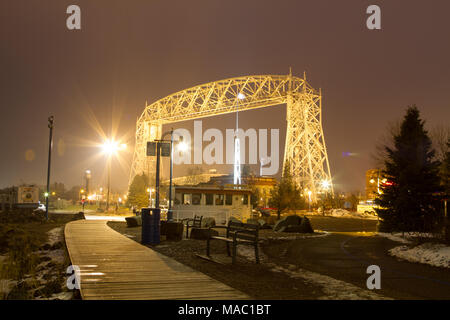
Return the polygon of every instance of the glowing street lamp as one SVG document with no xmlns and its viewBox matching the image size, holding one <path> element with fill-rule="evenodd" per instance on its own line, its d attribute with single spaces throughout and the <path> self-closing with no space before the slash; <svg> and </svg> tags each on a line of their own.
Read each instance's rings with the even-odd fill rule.
<svg viewBox="0 0 450 320">
<path fill-rule="evenodd" d="M 109 209 L 110 192 L 111 172 L 111 157 L 116 154 L 118 152 L 126 149 L 127 145 L 114 140 L 115 139 L 108 139 L 103 143 L 102 148 L 103 152 L 107 155 L 108 175 L 108 187 L 106 205 L 106 211 L 110 210 Z"/>
</svg>

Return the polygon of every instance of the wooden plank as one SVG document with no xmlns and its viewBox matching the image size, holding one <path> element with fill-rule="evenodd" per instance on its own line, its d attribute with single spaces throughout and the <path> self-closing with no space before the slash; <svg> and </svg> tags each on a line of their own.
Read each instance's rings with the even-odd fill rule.
<svg viewBox="0 0 450 320">
<path fill-rule="evenodd" d="M 122 235 L 108 227 L 105 221 L 93 221 L 79 220 L 67 224 L 65 230 L 66 242 L 72 264 L 80 267 L 81 272 L 81 295 L 83 299 L 125 299 L 231 299 L 250 299 L 247 295 L 186 266 L 174 260 L 136 242 Z"/>
</svg>

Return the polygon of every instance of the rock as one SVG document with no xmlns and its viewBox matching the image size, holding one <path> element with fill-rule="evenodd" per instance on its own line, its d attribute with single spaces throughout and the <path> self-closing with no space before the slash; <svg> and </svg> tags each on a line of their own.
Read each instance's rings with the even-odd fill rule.
<svg viewBox="0 0 450 320">
<path fill-rule="evenodd" d="M 294 215 L 290 215 L 286 217 L 285 218 L 286 224 L 287 226 L 291 226 L 300 225 L 302 221 L 302 218 L 300 216 Z"/>
<path fill-rule="evenodd" d="M 301 233 L 302 231 L 302 227 L 299 225 L 292 225 L 284 227 L 283 227 L 281 232 L 292 233 Z"/>
<path fill-rule="evenodd" d="M 142 225 L 142 220 L 140 216 L 130 216 L 132 217 L 127 217 L 125 218 L 127 225 L 127 227 L 137 227 Z"/>
<path fill-rule="evenodd" d="M 182 239 L 184 226 L 183 223 L 177 222 L 173 222 L 161 221 L 160 228 L 160 235 L 164 235 L 166 236 L 166 240 L 177 241 L 183 240 Z"/>
<path fill-rule="evenodd" d="M 275 226 L 273 228 L 274 231 L 276 231 L 283 232 L 279 230 L 282 229 L 280 228 L 287 227 L 286 218 L 284 218 L 276 222 Z"/>
<path fill-rule="evenodd" d="M 216 226 L 216 223 L 214 218 L 212 217 L 204 217 L 203 219 L 202 217 L 201 227 L 203 228 L 207 228 Z"/>
<path fill-rule="evenodd" d="M 300 233 L 314 233 L 314 231 L 311 225 L 310 220 L 306 217 L 304 216 L 300 225 L 301 229 Z"/>
<path fill-rule="evenodd" d="M 219 235 L 218 231 L 212 229 L 204 228 L 192 228 L 192 230 L 190 234 L 190 238 L 193 239 L 202 240 L 206 240 L 212 236 L 217 236 Z"/>
</svg>

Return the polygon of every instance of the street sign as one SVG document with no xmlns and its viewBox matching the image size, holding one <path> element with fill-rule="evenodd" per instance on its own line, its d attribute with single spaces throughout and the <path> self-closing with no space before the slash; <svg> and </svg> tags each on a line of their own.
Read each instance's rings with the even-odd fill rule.
<svg viewBox="0 0 450 320">
<path fill-rule="evenodd" d="M 169 157 L 170 155 L 170 142 L 161 142 L 161 156 L 165 157 Z"/>
<path fill-rule="evenodd" d="M 147 156 L 156 156 L 156 142 L 147 142 Z"/>
</svg>

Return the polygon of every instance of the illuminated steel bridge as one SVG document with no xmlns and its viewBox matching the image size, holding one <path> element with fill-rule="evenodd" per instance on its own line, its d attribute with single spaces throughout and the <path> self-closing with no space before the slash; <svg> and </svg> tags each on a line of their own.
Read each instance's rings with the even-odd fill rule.
<svg viewBox="0 0 450 320">
<path fill-rule="evenodd" d="M 284 159 L 283 163 L 289 160 L 292 174 L 302 189 L 310 190 L 313 201 L 317 199 L 317 194 L 327 188 L 329 192 L 333 193 L 333 188 L 321 121 L 321 92 L 314 89 L 307 83 L 306 77 L 301 78 L 290 75 L 258 75 L 233 78 L 212 82 L 177 92 L 146 106 L 137 122 L 135 147 L 130 176 L 130 184 L 135 175 L 145 172 L 154 166 L 153 161 L 146 156 L 146 142 L 161 138 L 163 124 L 236 112 L 237 95 L 242 92 L 246 97 L 239 101 L 239 111 L 249 110 L 283 104 L 287 104 L 287 127 Z"/>
</svg>

